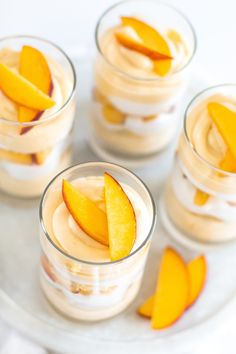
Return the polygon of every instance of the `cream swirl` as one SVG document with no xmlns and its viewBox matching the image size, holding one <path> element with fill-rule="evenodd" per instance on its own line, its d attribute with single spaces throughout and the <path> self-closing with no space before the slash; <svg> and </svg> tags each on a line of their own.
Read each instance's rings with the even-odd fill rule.
<svg viewBox="0 0 236 354">
<path fill-rule="evenodd" d="M 71 256 L 89 261 L 105 262 L 110 260 L 108 247 L 101 244 L 90 237 L 79 227 L 70 214 L 61 196 L 61 190 L 57 189 L 50 194 L 44 208 L 46 217 L 45 220 L 47 224 L 46 227 L 49 232 L 50 236 L 59 246 L 64 251 Z M 147 209 L 140 196 L 130 187 L 126 185 L 122 185 L 128 196 L 134 208 L 136 216 L 137 226 L 136 240 L 134 246 L 134 250 L 139 246 L 147 235 L 148 231 L 148 226 L 150 222 Z M 85 177 L 72 181 L 73 185 L 80 189 L 82 193 L 95 202 L 96 202 L 99 207 L 105 211 L 104 196 L 104 181 L 103 177 Z M 59 200 L 55 205 L 51 202 L 55 199 Z"/>
</svg>

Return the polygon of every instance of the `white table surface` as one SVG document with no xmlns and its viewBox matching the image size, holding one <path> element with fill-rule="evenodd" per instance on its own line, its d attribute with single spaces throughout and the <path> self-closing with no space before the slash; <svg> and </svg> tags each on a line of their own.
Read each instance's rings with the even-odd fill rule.
<svg viewBox="0 0 236 354">
<path fill-rule="evenodd" d="M 96 20 L 105 8 L 113 4 L 115 0 L 42 0 L 38 1 L 26 0 L 0 0 L 0 36 L 15 34 L 35 34 L 52 40 L 64 48 L 72 56 L 85 52 L 93 42 L 94 27 Z M 235 19 L 236 9 L 236 0 L 169 0 L 168 2 L 180 8 L 189 18 L 195 27 L 198 39 L 198 49 L 195 59 L 198 67 L 204 68 L 204 72 L 210 80 L 210 85 L 229 82 L 236 82 L 236 72 L 235 68 L 236 62 L 236 23 Z M 199 354 L 207 354 L 236 353 L 236 303 L 231 305 L 223 315 L 215 318 L 205 330 L 198 333 L 189 334 L 187 340 L 183 343 L 172 340 L 157 348 L 158 353 Z M 6 344 L 12 329 L 0 322 L 0 354 L 6 354 Z M 29 348 L 27 353 L 23 350 L 23 354 L 34 354 Z M 20 344 L 18 350 L 9 354 L 20 353 Z M 113 353 L 119 353 L 118 349 L 114 348 Z M 104 353 L 107 345 L 104 342 Z M 135 353 L 140 353 L 139 347 Z M 79 349 L 77 353 L 82 353 Z"/>
</svg>

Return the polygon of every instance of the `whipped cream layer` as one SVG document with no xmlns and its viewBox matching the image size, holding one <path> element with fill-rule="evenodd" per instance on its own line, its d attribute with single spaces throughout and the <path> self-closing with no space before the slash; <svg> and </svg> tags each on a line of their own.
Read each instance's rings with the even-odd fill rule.
<svg viewBox="0 0 236 354">
<path fill-rule="evenodd" d="M 236 220 L 236 197 L 234 202 L 228 200 L 216 195 L 211 195 L 204 205 L 199 206 L 194 203 L 194 198 L 198 188 L 202 187 L 200 184 L 200 186 L 195 182 L 194 184 L 183 171 L 181 163 L 177 159 L 173 172 L 171 180 L 172 184 L 172 187 L 176 197 L 179 201 L 189 211 L 200 215 L 211 216 L 227 222 L 232 222 Z M 227 198 L 227 196 L 224 197 Z"/>
<path fill-rule="evenodd" d="M 130 102 L 128 113 L 134 114 L 134 106 L 130 106 L 132 102 L 136 102 L 140 107 L 140 104 L 154 104 L 170 100 L 177 101 L 180 95 L 180 91 L 183 88 L 184 80 L 180 73 L 171 75 L 184 66 L 188 60 L 190 55 L 186 42 L 179 36 L 177 41 L 175 37 L 171 36 L 172 30 L 165 30 L 162 34 L 169 46 L 173 57 L 170 73 L 165 77 L 160 77 L 153 71 L 153 61 L 146 56 L 138 52 L 125 48 L 117 42 L 114 34 L 120 27 L 113 27 L 106 31 L 100 38 L 100 48 L 106 60 L 98 56 L 95 66 L 95 77 L 98 88 L 102 94 L 110 98 L 112 102 L 116 105 L 118 109 L 121 109 L 122 99 Z M 132 28 L 127 27 L 130 36 L 136 39 L 136 33 Z M 154 106 L 148 106 L 149 114 L 154 113 Z M 155 79 L 151 81 L 148 79 Z"/>
<path fill-rule="evenodd" d="M 3 118 L 9 121 L 9 125 L 7 122 L 0 122 L 0 141 L 4 148 L 8 150 L 24 153 L 32 153 L 36 151 L 44 150 L 61 140 L 67 135 L 71 128 L 74 114 L 74 103 L 71 101 L 67 108 L 60 112 L 60 109 L 67 100 L 71 92 L 73 83 L 71 81 L 60 64 L 50 57 L 46 57 L 49 65 L 53 84 L 52 97 L 55 102 L 54 106 L 43 113 L 35 126 L 26 133 L 21 135 L 19 125 L 10 124 L 13 122 L 18 122 L 17 118 L 18 114 L 18 106 L 11 100 L 0 90 L 0 118 Z M 19 65 L 19 52 L 13 50 L 9 48 L 4 48 L 0 50 L 0 61 L 8 66 L 13 70 L 18 71 Z M 49 122 L 46 122 L 47 117 L 55 113 L 55 118 Z"/>
<path fill-rule="evenodd" d="M 52 239 L 65 253 L 82 260 L 97 262 L 105 262 L 110 261 L 108 247 L 101 244 L 90 237 L 79 227 L 70 214 L 62 198 L 61 189 L 56 189 L 51 191 L 44 205 L 44 222 L 49 234 Z M 139 247 L 147 236 L 150 226 L 150 216 L 149 216 L 145 205 L 141 198 L 131 187 L 121 184 L 127 194 L 133 206 L 136 215 L 137 225 L 137 229 L 136 238 L 133 250 Z M 81 192 L 96 203 L 99 207 L 105 211 L 104 196 L 104 181 L 103 177 L 92 177 L 80 178 L 73 181 L 73 185 L 80 189 Z"/>
</svg>

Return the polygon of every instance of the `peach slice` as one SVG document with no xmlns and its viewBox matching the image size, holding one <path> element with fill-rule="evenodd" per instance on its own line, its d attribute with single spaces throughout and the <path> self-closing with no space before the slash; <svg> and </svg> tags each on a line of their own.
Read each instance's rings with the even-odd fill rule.
<svg viewBox="0 0 236 354">
<path fill-rule="evenodd" d="M 188 300 L 187 304 L 186 309 L 192 305 L 197 300 L 201 293 L 206 279 L 207 269 L 207 264 L 204 255 L 202 255 L 192 260 L 187 264 L 187 268 L 189 276 L 189 280 L 190 284 Z M 150 318 L 152 315 L 152 313 L 154 305 L 154 296 L 156 295 L 152 295 L 139 307 L 138 312 L 138 313 L 142 316 Z"/>
<path fill-rule="evenodd" d="M 129 255 L 133 247 L 136 236 L 136 218 L 134 210 L 132 205 L 127 195 L 121 186 L 112 176 L 107 173 L 104 174 L 105 190 L 105 199 L 107 215 L 110 255 L 111 260 L 114 261 L 125 257 Z"/>
<path fill-rule="evenodd" d="M 0 87 L 6 96 L 16 103 L 24 106 L 38 110 L 44 110 L 50 108 L 55 105 L 55 102 L 47 95 L 40 90 L 34 85 L 12 69 L 8 67 L 2 63 L 0 63 Z"/>
<path fill-rule="evenodd" d="M 48 95 L 51 96 L 53 85 L 50 70 L 47 61 L 42 53 L 38 50 L 30 46 L 24 45 L 21 51 L 20 56 L 19 72 L 23 76 L 43 92 Z M 40 118 L 43 112 L 31 109 L 20 105 L 18 115 L 18 122 L 29 122 L 37 120 Z M 25 133 L 31 129 L 31 127 L 25 127 L 21 129 L 21 135 Z"/>
<path fill-rule="evenodd" d="M 206 278 L 207 270 L 207 266 L 205 257 L 202 255 L 190 261 L 187 266 L 190 279 L 190 290 L 187 307 L 190 307 L 198 298 L 202 291 Z"/>
<path fill-rule="evenodd" d="M 188 270 L 184 261 L 178 253 L 174 249 L 167 247 L 164 252 L 162 257 L 156 290 L 154 297 L 152 316 L 151 324 L 153 329 L 162 329 L 167 327 L 174 323 L 184 312 L 188 303 L 189 295 L 189 290 L 190 284 Z"/>
<path fill-rule="evenodd" d="M 125 115 L 119 111 L 110 104 L 109 103 L 103 106 L 103 115 L 105 119 L 106 120 L 110 123 L 115 124 L 122 124 L 125 120 Z"/>
<path fill-rule="evenodd" d="M 32 154 L 32 158 L 34 162 L 38 165 L 42 165 L 44 163 L 51 152 L 52 150 L 50 147 L 49 149 L 39 152 Z"/>
<path fill-rule="evenodd" d="M 30 165 L 33 163 L 33 159 L 31 154 L 26 154 L 10 151 L 2 149 L 0 149 L 0 160 L 8 161 L 14 163 L 26 165 Z"/>
<path fill-rule="evenodd" d="M 115 36 L 119 44 L 120 44 L 126 48 L 143 54 L 144 55 L 148 56 L 150 59 L 155 60 L 169 60 L 173 58 L 168 55 L 164 54 L 163 54 L 151 48 L 150 48 L 144 44 L 137 41 L 127 35 L 127 34 L 119 32 L 115 32 Z"/>
<path fill-rule="evenodd" d="M 85 231 L 90 237 L 99 242 L 107 246 L 109 245 L 108 238 L 107 218 L 105 213 L 91 200 L 84 195 L 70 183 L 63 179 L 62 188 L 62 193 L 63 199 L 68 210 L 79 227 Z"/>
<path fill-rule="evenodd" d="M 201 206 L 205 205 L 208 200 L 210 196 L 210 195 L 201 190 L 197 189 L 194 196 L 194 204 L 200 206 Z"/>
<path fill-rule="evenodd" d="M 137 34 L 140 38 L 146 47 L 151 48 L 152 50 L 167 56 L 171 58 L 171 52 L 167 42 L 163 37 L 157 30 L 140 20 L 136 18 L 132 17 L 127 17 L 121 16 L 122 26 L 128 26 L 134 29 Z M 170 70 L 171 66 L 171 59 L 167 60 L 154 60 L 154 68 L 155 72 L 161 76 L 167 75 Z"/>
<path fill-rule="evenodd" d="M 209 102 L 207 108 L 208 108 L 208 112 L 211 118 L 216 126 L 224 141 L 227 147 L 230 151 L 234 159 L 236 160 L 236 138 L 235 140 L 236 134 L 236 113 L 231 110 L 223 105 L 216 102 Z"/>
</svg>

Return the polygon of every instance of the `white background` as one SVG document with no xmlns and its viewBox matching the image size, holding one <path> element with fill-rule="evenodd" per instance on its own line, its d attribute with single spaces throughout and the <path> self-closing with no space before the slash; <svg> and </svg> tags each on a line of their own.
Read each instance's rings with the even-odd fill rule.
<svg viewBox="0 0 236 354">
<path fill-rule="evenodd" d="M 61 46 L 73 56 L 78 52 L 85 50 L 93 45 L 94 30 L 96 21 L 104 9 L 116 2 L 111 0 L 0 0 L 0 36 L 15 34 L 30 34 L 48 38 Z M 195 28 L 198 40 L 198 45 L 195 63 L 200 75 L 207 78 L 209 85 L 230 82 L 236 82 L 236 0 L 169 0 L 168 2 L 182 10 L 189 18 Z M 189 343 L 183 343 L 183 349 L 173 348 L 170 342 L 169 353 L 188 354 L 207 354 L 236 353 L 236 309 L 235 314 L 230 310 L 222 323 L 217 323 L 212 327 L 211 332 L 200 338 L 196 347 L 196 339 L 192 338 L 195 345 L 191 348 L 191 338 Z M 10 329 L 0 323 L 0 346 Z"/>
</svg>

